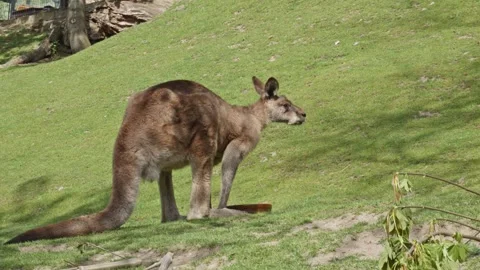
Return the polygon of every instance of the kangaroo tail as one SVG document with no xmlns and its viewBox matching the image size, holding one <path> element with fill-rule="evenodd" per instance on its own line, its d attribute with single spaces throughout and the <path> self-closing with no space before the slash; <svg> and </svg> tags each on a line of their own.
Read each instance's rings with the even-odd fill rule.
<svg viewBox="0 0 480 270">
<path fill-rule="evenodd" d="M 5 243 L 6 244 L 11 244 L 44 239 L 50 239 L 83 235 L 100 232 L 120 226 L 122 224 L 108 224 L 108 220 L 102 217 L 103 212 L 91 215 L 83 216 L 37 228 L 27 231 L 17 236 Z"/>
<path fill-rule="evenodd" d="M 46 226 L 33 229 L 25 232 L 17 236 L 4 244 L 10 244 L 43 239 L 50 239 L 83 235 L 100 232 L 117 228 L 124 224 L 133 211 L 138 192 L 138 188 L 140 180 L 137 169 L 132 161 L 132 157 L 125 153 L 121 153 L 123 148 L 116 147 L 114 152 L 113 187 L 111 198 L 109 203 L 105 209 L 97 213 L 89 215 L 82 216 Z"/>
</svg>

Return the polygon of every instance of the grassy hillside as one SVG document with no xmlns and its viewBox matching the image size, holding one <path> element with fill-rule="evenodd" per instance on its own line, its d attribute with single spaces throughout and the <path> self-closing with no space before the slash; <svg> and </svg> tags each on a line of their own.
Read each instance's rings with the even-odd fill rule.
<svg viewBox="0 0 480 270">
<path fill-rule="evenodd" d="M 185 9 L 172 9 L 154 21 L 136 27 L 72 56 L 55 62 L 0 71 L 0 191 L 0 242 L 5 241 L 27 229 L 102 209 L 107 203 L 111 186 L 111 152 L 129 95 L 159 82 L 175 79 L 190 79 L 200 82 L 233 104 L 248 104 L 258 100 L 250 80 L 252 75 L 265 79 L 273 75 L 280 81 L 280 91 L 305 110 L 308 115 L 306 125 L 292 127 L 274 123 L 266 129 L 259 145 L 240 166 L 229 204 L 268 202 L 273 204 L 273 213 L 248 217 L 161 224 L 158 189 L 156 183 L 143 183 L 134 216 L 119 230 L 91 236 L 23 244 L 29 246 L 66 243 L 69 248 L 60 252 L 20 252 L 17 246 L 0 246 L 0 269 L 32 269 L 38 266 L 67 267 L 67 261 L 80 263 L 101 250 L 88 249 L 82 254 L 75 247 L 86 240 L 112 250 L 135 250 L 152 247 L 160 252 L 219 247 L 218 252 L 205 260 L 223 256 L 233 263 L 228 269 L 309 269 L 308 260 L 320 251 L 333 251 L 346 235 L 379 226 L 360 224 L 348 229 L 311 235 L 306 232 L 291 234 L 292 228 L 310 221 L 353 213 L 386 211 L 392 202 L 390 180 L 394 171 L 419 171 L 455 180 L 463 177 L 466 186 L 480 191 L 480 28 L 478 23 L 479 5 L 475 0 L 415 1 L 330 1 L 272 1 L 197 0 L 183 2 Z M 414 179 L 415 193 L 409 201 L 458 211 L 464 214 L 479 217 L 480 201 L 441 184 Z M 187 214 L 190 189 L 190 168 L 173 172 L 177 202 L 182 214 Z M 377 262 L 352 256 L 326 265 L 322 269 L 373 269 Z M 213 205 L 218 203 L 220 168 L 215 167 L 213 183 Z M 480 265 L 478 256 L 470 261 L 470 266 Z M 418 212 L 420 218 L 426 219 L 430 214 Z M 261 245 L 277 240 L 276 245 Z"/>
</svg>

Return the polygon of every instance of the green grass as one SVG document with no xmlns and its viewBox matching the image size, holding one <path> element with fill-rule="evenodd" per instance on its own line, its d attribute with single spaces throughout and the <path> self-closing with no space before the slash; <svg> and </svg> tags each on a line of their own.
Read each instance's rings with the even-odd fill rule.
<svg viewBox="0 0 480 270">
<path fill-rule="evenodd" d="M 241 165 L 232 190 L 230 204 L 269 202 L 273 204 L 273 213 L 245 218 L 218 219 L 161 224 L 158 187 L 151 183 L 143 183 L 134 214 L 121 229 L 96 235 L 23 244 L 27 246 L 63 243 L 73 247 L 87 240 L 111 250 L 153 248 L 162 252 L 217 246 L 221 248 L 215 256 L 226 256 L 234 262 L 230 269 L 309 269 L 308 260 L 320 250 L 331 251 L 340 245 L 346 234 L 372 228 L 364 224 L 335 232 L 289 234 L 292 227 L 314 220 L 350 213 L 386 211 L 392 202 L 391 177 L 394 171 L 418 171 L 453 179 L 464 177 L 468 188 L 480 190 L 480 28 L 478 24 L 479 7 L 476 1 L 417 1 L 272 1 L 213 1 L 197 0 L 184 2 L 186 9 L 179 11 L 172 9 L 153 21 L 128 30 L 75 55 L 55 62 L 0 71 L 0 172 L 0 241 L 5 241 L 27 229 L 102 209 L 107 203 L 111 186 L 111 159 L 113 144 L 130 94 L 162 81 L 177 79 L 189 79 L 199 81 L 233 104 L 249 104 L 258 99 L 250 82 L 252 74 L 266 80 L 273 75 L 280 81 L 280 91 L 305 110 L 308 115 L 306 125 L 292 127 L 274 123 L 265 130 L 260 143 Z M 440 184 L 421 179 L 413 179 L 415 193 L 408 201 L 447 209 L 478 217 L 479 199 Z M 17 246 L 0 245 L 0 269 L 32 269 L 37 266 L 68 267 L 65 261 L 82 262 L 100 250 L 20 253 Z M 190 168 L 174 172 L 177 202 L 182 213 L 187 213 L 190 188 Z M 377 262 L 350 257 L 330 264 L 321 269 L 373 269 Z M 212 186 L 214 206 L 218 203 L 219 168 L 215 168 Z M 280 241 L 278 246 L 264 247 L 258 244 L 275 240 Z M 274 235 L 257 238 L 254 232 L 278 232 Z M 433 117 L 419 117 L 419 111 L 439 114 Z M 480 264 L 478 256 L 470 260 L 470 268 Z M 419 212 L 419 219 L 424 220 L 432 214 Z M 0 59 L 11 57 L 2 49 Z"/>
</svg>

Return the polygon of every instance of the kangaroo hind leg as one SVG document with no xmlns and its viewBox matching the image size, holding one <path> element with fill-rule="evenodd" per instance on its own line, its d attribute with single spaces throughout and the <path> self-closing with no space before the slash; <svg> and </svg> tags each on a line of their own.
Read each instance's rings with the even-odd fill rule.
<svg viewBox="0 0 480 270">
<path fill-rule="evenodd" d="M 199 158 L 195 158 L 192 162 L 192 186 L 190 198 L 190 209 L 187 218 L 188 220 L 199 219 L 209 216 L 209 212 L 211 207 L 211 190 L 210 192 L 212 170 L 213 168 L 213 160 L 209 157 L 203 157 Z"/>
<path fill-rule="evenodd" d="M 162 214 L 162 222 L 166 222 L 173 221 L 177 220 L 181 218 L 180 214 L 179 214 L 175 199 L 173 186 L 172 175 L 172 171 L 161 171 L 159 177 L 158 182 L 160 193 L 161 206 Z"/>
</svg>

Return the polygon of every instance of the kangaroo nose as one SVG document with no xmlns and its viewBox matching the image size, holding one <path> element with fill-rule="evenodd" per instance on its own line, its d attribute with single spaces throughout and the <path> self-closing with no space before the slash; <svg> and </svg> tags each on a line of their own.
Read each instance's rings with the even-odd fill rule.
<svg viewBox="0 0 480 270">
<path fill-rule="evenodd" d="M 300 114 L 304 117 L 306 117 L 306 113 L 304 113 Z"/>
</svg>

